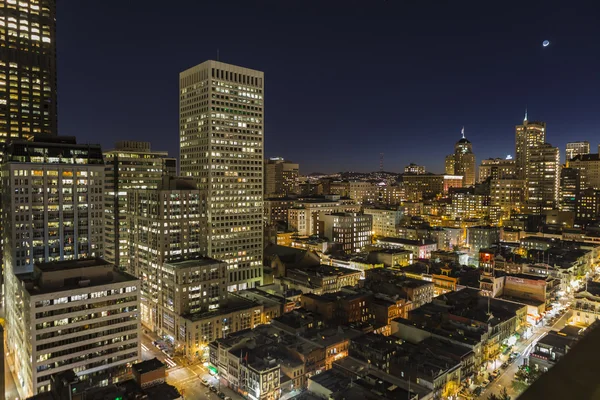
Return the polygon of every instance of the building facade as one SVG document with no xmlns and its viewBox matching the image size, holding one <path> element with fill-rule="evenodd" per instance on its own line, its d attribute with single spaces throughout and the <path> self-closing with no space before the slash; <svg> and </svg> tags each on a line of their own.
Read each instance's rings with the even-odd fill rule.
<svg viewBox="0 0 600 400">
<path fill-rule="evenodd" d="M 515 129 L 515 139 L 516 144 L 515 153 L 516 170 L 517 178 L 522 179 L 526 179 L 527 171 L 527 167 L 529 163 L 531 149 L 542 145 L 545 143 L 546 135 L 546 123 L 542 122 L 528 121 L 527 112 L 522 125 L 517 125 Z"/>
<path fill-rule="evenodd" d="M 162 295 L 161 288 L 162 269 L 165 263 L 169 262 L 196 258 L 206 253 L 206 203 L 205 192 L 197 189 L 194 180 L 188 179 L 165 177 L 160 187 L 154 190 L 131 190 L 128 195 L 128 224 L 130 232 L 128 238 L 130 268 L 141 281 L 141 318 L 144 325 L 153 331 L 162 326 L 158 303 Z"/>
<path fill-rule="evenodd" d="M 540 214 L 544 211 L 553 209 L 558 206 L 560 175 L 560 160 L 559 149 L 547 143 L 536 147 L 528 149 L 528 158 L 526 178 L 526 183 L 527 207 L 530 213 Z"/>
<path fill-rule="evenodd" d="M 139 305 L 140 307 L 139 280 L 128 274 L 119 271 L 111 264 L 99 259 L 52 262 L 37 264 L 33 273 L 17 274 L 16 294 L 18 318 L 9 325 L 12 349 L 15 349 L 14 366 L 25 390 L 29 395 L 50 390 L 52 375 L 72 368 L 80 380 L 88 380 L 93 385 L 105 385 L 130 372 L 130 364 L 141 360 Z"/>
<path fill-rule="evenodd" d="M 32 135 L 57 135 L 57 82 L 56 59 L 56 0 L 25 0 L 23 1 L 4 1 L 0 12 L 0 20 L 2 24 L 2 35 L 0 35 L 0 142 L 16 138 L 26 138 Z"/>
<path fill-rule="evenodd" d="M 347 253 L 353 253 L 362 250 L 366 245 L 371 244 L 372 230 L 372 222 L 373 220 L 371 215 L 355 213 L 337 213 L 329 214 L 321 213 L 320 218 L 321 224 L 323 228 L 319 233 L 321 237 L 327 238 L 342 250 Z"/>
<path fill-rule="evenodd" d="M 576 211 L 576 202 L 577 196 L 581 190 L 579 169 L 571 168 L 561 168 L 560 183 L 559 208 L 561 211 L 574 212 Z"/>
<path fill-rule="evenodd" d="M 578 142 L 570 142 L 566 144 L 566 160 L 567 164 L 572 159 L 579 155 L 585 155 L 590 153 L 590 143 L 587 141 L 580 141 Z"/>
<path fill-rule="evenodd" d="M 266 198 L 281 197 L 286 197 L 291 195 L 295 195 L 299 193 L 299 165 L 295 163 L 286 160 L 280 157 L 265 159 L 264 173 L 265 173 L 264 183 L 265 195 Z"/>
<path fill-rule="evenodd" d="M 475 185 L 476 171 L 476 161 L 472 149 L 472 143 L 465 138 L 463 127 L 462 134 L 462 138 L 455 145 L 454 153 L 446 157 L 446 175 L 457 175 L 463 177 L 463 187 L 469 187 Z"/>
<path fill-rule="evenodd" d="M 388 237 L 392 237 L 397 235 L 397 228 L 400 223 L 403 213 L 399 207 L 395 207 L 393 208 L 364 208 L 364 215 L 372 215 L 372 221 L 373 235 Z"/>
<path fill-rule="evenodd" d="M 506 179 L 515 178 L 516 174 L 516 161 L 509 156 L 506 159 L 498 158 L 483 159 L 479 167 L 479 173 L 478 182 L 483 182 L 490 177 L 493 179 Z"/>
<path fill-rule="evenodd" d="M 149 142 L 121 141 L 116 143 L 114 150 L 104 152 L 106 166 L 105 173 L 105 194 L 104 259 L 133 274 L 129 267 L 129 263 L 127 239 L 128 231 L 126 215 L 128 192 L 135 189 L 156 189 L 161 185 L 163 176 L 176 176 L 176 158 L 168 158 L 168 152 L 152 152 Z"/>
<path fill-rule="evenodd" d="M 264 146 L 264 76 L 263 72 L 210 60 L 179 73 L 180 127 L 180 168 L 182 176 L 191 177 L 197 182 L 199 189 L 206 191 L 208 214 L 207 255 L 227 262 L 231 269 L 247 271 L 244 275 L 255 277 L 249 281 L 230 282 L 234 289 L 244 289 L 250 285 L 261 284 L 263 240 L 263 186 Z"/>
</svg>

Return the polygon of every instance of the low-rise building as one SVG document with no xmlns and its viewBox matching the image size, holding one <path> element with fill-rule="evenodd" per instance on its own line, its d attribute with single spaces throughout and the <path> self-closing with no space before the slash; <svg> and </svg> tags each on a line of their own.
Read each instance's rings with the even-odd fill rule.
<svg viewBox="0 0 600 400">
<path fill-rule="evenodd" d="M 290 288 L 300 290 L 304 293 L 314 293 L 319 294 L 335 292 L 339 291 L 343 286 L 355 286 L 361 278 L 361 271 L 325 265 L 320 265 L 301 268 L 293 268 L 287 269 L 285 277 L 281 277 L 276 279 Z"/>
<path fill-rule="evenodd" d="M 367 260 L 370 260 L 371 262 L 382 263 L 385 267 L 390 268 L 399 268 L 407 266 L 412 264 L 414 260 L 414 255 L 412 251 L 399 248 L 385 248 L 372 251 L 368 252 Z"/>
<path fill-rule="evenodd" d="M 578 325 L 587 327 L 600 319 L 600 283 L 590 281 L 586 285 L 584 289 L 576 293 L 575 294 L 573 303 L 571 307 L 572 311 L 572 315 L 570 319 L 570 322 Z"/>
<path fill-rule="evenodd" d="M 364 214 L 372 216 L 372 227 L 373 235 L 377 236 L 392 237 L 397 235 L 397 228 L 403 216 L 402 210 L 397 207 L 387 208 L 383 208 L 365 207 Z"/>
<path fill-rule="evenodd" d="M 346 253 L 355 253 L 360 251 L 366 246 L 371 244 L 372 230 L 372 216 L 358 213 L 337 213 L 327 214 L 322 212 L 319 217 L 320 219 L 318 232 L 321 237 L 329 239 L 337 249 L 341 250 Z"/>
<path fill-rule="evenodd" d="M 376 238 L 375 241 L 376 245 L 383 248 L 404 249 L 412 252 L 414 259 L 420 258 L 423 259 L 430 258 L 433 251 L 437 250 L 437 242 L 428 239 L 414 240 L 390 237 L 383 237 L 381 238 Z"/>
<path fill-rule="evenodd" d="M 496 227 L 488 226 L 475 226 L 467 228 L 467 245 L 475 252 L 479 252 L 480 249 L 485 248 L 491 248 L 492 246 L 500 241 L 500 228 Z"/>
<path fill-rule="evenodd" d="M 573 346 L 576 342 L 575 338 L 563 335 L 559 332 L 551 331 L 536 342 L 529 356 L 529 366 L 540 371 L 545 372 L 557 363 Z"/>
<path fill-rule="evenodd" d="M 207 357 L 208 350 L 207 346 L 210 342 L 236 332 L 254 328 L 262 323 L 264 306 L 253 301 L 248 300 L 241 297 L 232 295 L 218 308 L 212 311 L 199 312 L 180 316 L 178 325 L 179 329 L 175 342 L 183 346 L 183 353 L 190 360 L 200 360 Z"/>
</svg>

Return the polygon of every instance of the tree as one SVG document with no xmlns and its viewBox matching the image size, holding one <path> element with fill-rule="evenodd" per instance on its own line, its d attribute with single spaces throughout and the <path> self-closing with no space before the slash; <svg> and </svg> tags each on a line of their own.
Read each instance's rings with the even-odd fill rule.
<svg viewBox="0 0 600 400">
<path fill-rule="evenodd" d="M 488 398 L 488 400 L 510 400 L 511 398 L 508 393 L 506 388 L 504 387 L 498 395 L 494 394 L 491 394 Z"/>
</svg>

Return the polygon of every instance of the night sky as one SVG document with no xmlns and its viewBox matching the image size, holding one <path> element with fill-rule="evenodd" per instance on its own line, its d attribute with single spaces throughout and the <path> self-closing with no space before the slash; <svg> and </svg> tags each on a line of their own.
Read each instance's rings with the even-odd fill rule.
<svg viewBox="0 0 600 400">
<path fill-rule="evenodd" d="M 391 0 L 340 1 L 280 0 L 276 1 L 198 0 L 160 1 L 150 0 L 64 0 L 58 2 L 59 133 L 77 136 L 80 142 L 99 142 L 109 150 L 117 140 L 148 140 L 154 148 L 178 156 L 178 73 L 215 56 L 219 48 L 221 61 L 265 71 L 265 156 L 281 156 L 300 163 L 301 172 L 370 171 L 379 169 L 379 152 L 385 152 L 385 170 L 400 172 L 409 161 L 424 165 L 433 172 L 443 172 L 444 155 L 451 153 L 463 125 L 478 159 L 514 154 L 514 125 L 521 122 L 527 105 L 530 119 L 548 122 L 547 141 L 560 148 L 562 159 L 567 141 L 589 140 L 594 153 L 600 140 L 600 5 L 596 2 L 523 1 L 519 2 Z M 552 43 L 545 49 L 541 44 L 546 39 Z"/>
</svg>

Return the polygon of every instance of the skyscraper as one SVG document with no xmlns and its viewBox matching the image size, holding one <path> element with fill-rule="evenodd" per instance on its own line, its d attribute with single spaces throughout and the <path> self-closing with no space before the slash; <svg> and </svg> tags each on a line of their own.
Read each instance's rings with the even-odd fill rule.
<svg viewBox="0 0 600 400">
<path fill-rule="evenodd" d="M 180 155 L 181 175 L 196 179 L 199 188 L 206 191 L 208 211 L 208 256 L 227 262 L 236 277 L 231 283 L 230 290 L 237 290 L 260 284 L 262 280 L 263 221 L 264 77 L 263 72 L 210 60 L 180 73 L 179 81 L 180 117 Z"/>
<path fill-rule="evenodd" d="M 540 122 L 528 121 L 527 111 L 522 125 L 517 125 L 515 130 L 516 142 L 515 154 L 517 179 L 526 179 L 526 173 L 528 162 L 529 164 L 530 150 L 533 148 L 544 144 L 546 137 L 546 122 Z"/>
<path fill-rule="evenodd" d="M 290 195 L 299 193 L 299 164 L 285 160 L 280 157 L 265 159 L 265 179 L 264 183 L 265 191 L 265 197 L 269 198 L 276 197 L 286 197 Z"/>
<path fill-rule="evenodd" d="M 590 153 L 590 143 L 587 141 L 580 141 L 578 142 L 570 142 L 566 144 L 566 161 L 567 165 L 570 160 L 579 155 L 584 155 Z"/>
<path fill-rule="evenodd" d="M 24 137 L 33 134 L 57 135 L 56 66 L 56 0 L 31 0 L 9 1 L 1 1 L 0 20 L 2 33 L 0 37 L 0 141 L 3 142 L 10 138 Z"/>
<path fill-rule="evenodd" d="M 546 210 L 551 210 L 558 206 L 560 176 L 560 158 L 559 149 L 546 143 L 532 148 L 528 150 L 528 159 L 526 174 L 526 191 L 528 212 L 535 214 L 541 214 Z"/>
<path fill-rule="evenodd" d="M 473 186 L 475 183 L 476 172 L 475 157 L 472 150 L 472 145 L 470 141 L 465 138 L 464 127 L 461 132 L 462 137 L 455 145 L 454 153 L 447 156 L 445 162 L 446 168 L 446 174 L 451 175 L 463 176 L 463 187 Z"/>
<path fill-rule="evenodd" d="M 121 141 L 116 143 L 115 149 L 104 153 L 106 165 L 105 194 L 105 221 L 104 234 L 105 238 L 104 249 L 104 259 L 133 274 L 135 272 L 127 268 L 129 264 L 127 237 L 129 230 L 127 224 L 127 195 L 129 191 L 136 189 L 155 189 L 160 186 L 164 175 L 176 176 L 176 159 L 168 157 L 168 152 L 151 151 L 150 142 Z"/>
</svg>

